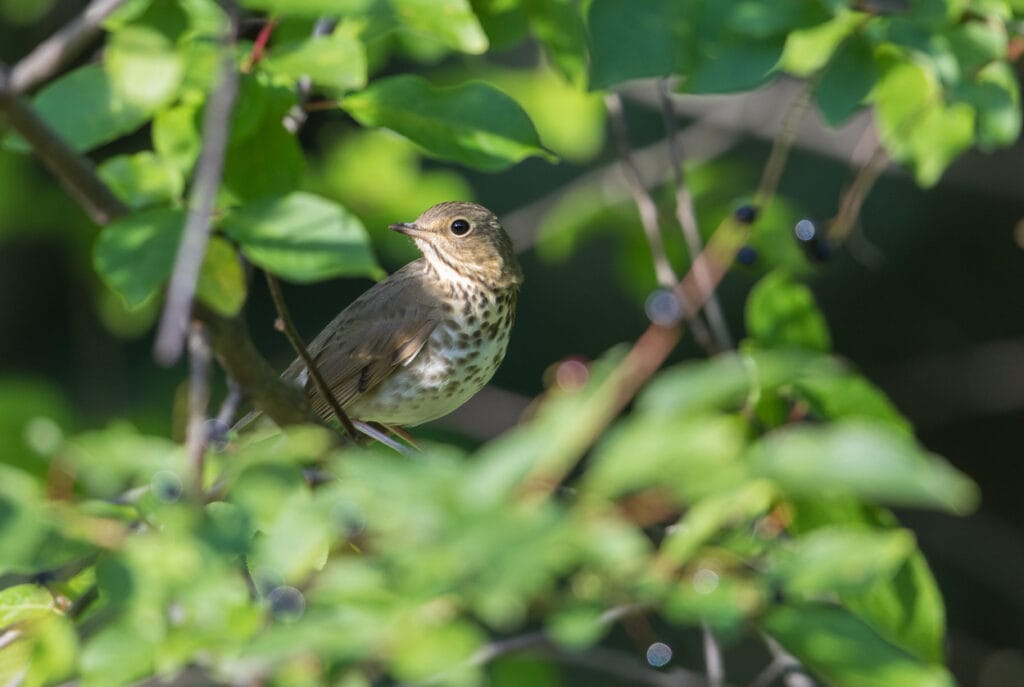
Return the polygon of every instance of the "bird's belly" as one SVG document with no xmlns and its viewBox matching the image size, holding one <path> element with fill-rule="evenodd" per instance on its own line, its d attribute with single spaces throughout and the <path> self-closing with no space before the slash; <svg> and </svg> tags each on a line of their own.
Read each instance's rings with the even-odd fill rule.
<svg viewBox="0 0 1024 687">
<path fill-rule="evenodd" d="M 500 328 L 497 336 L 473 337 L 475 333 L 463 328 L 441 325 L 435 331 L 419 354 L 407 365 L 398 369 L 369 393 L 355 401 L 348 410 L 355 417 L 362 420 L 409 426 L 421 424 L 441 417 L 453 411 L 478 392 L 491 378 L 503 359 L 508 341 L 508 328 Z"/>
</svg>

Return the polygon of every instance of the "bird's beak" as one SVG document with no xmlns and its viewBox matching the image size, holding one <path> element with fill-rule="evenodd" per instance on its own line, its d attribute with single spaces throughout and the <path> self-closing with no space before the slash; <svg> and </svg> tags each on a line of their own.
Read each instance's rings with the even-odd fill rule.
<svg viewBox="0 0 1024 687">
<path fill-rule="evenodd" d="M 414 223 L 406 222 L 391 224 L 389 228 L 400 233 L 413 237 L 421 236 L 425 233 L 424 230 L 419 227 Z"/>
</svg>

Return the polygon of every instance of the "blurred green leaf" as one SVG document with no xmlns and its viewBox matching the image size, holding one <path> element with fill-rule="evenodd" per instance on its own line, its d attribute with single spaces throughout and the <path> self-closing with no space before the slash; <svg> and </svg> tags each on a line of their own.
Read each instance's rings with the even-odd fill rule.
<svg viewBox="0 0 1024 687">
<path fill-rule="evenodd" d="M 483 54 L 489 47 L 487 37 L 473 12 L 468 0 L 389 0 L 401 24 L 416 35 L 421 34 L 435 40 L 439 40 L 452 49 L 471 54 Z"/>
<path fill-rule="evenodd" d="M 793 382 L 796 393 L 808 403 L 812 411 L 830 420 L 839 420 L 860 418 L 881 421 L 891 428 L 908 436 L 912 436 L 912 429 L 908 420 L 902 416 L 885 394 L 864 377 L 852 373 L 819 376 L 807 375 Z"/>
<path fill-rule="evenodd" d="M 642 3 L 628 2 L 624 0 L 593 0 L 589 6 L 587 21 L 590 37 L 591 64 L 589 85 L 591 89 L 604 89 L 630 79 L 668 75 L 686 72 L 691 63 L 685 47 L 694 43 L 693 30 L 688 21 L 687 4 L 672 0 L 650 0 Z"/>
<path fill-rule="evenodd" d="M 751 292 L 748 298 L 745 317 L 748 334 L 758 345 L 767 348 L 798 347 L 827 352 L 831 347 L 831 340 L 825 320 L 815 303 L 813 295 L 807 287 L 794 281 L 786 273 L 777 271 L 762 278 Z"/>
<path fill-rule="evenodd" d="M 552 64 L 567 81 L 578 89 L 586 86 L 588 62 L 586 38 L 582 18 L 577 4 L 572 0 L 525 0 L 524 4 L 531 31 L 544 48 Z"/>
<path fill-rule="evenodd" d="M 173 165 L 183 174 L 187 174 L 195 163 L 201 146 L 198 117 L 200 109 L 199 104 L 190 101 L 186 101 L 162 109 L 154 116 L 151 133 L 155 153 L 163 160 Z"/>
<path fill-rule="evenodd" d="M 391 129 L 407 137 L 432 154 L 487 171 L 499 171 L 533 154 L 550 158 L 550 154 L 544 149 L 528 116 L 512 98 L 486 84 L 470 82 L 454 88 L 435 88 L 419 76 L 403 75 L 378 80 L 361 92 L 346 97 L 340 105 L 364 126 L 379 126 Z"/>
<path fill-rule="evenodd" d="M 970 103 L 977 109 L 977 134 L 979 147 L 983 150 L 1009 145 L 1016 141 L 1021 131 L 1022 121 L 1019 86 L 1013 70 L 1006 62 L 995 62 L 980 69 L 976 75 L 976 81 L 968 90 Z"/>
<path fill-rule="evenodd" d="M 240 4 L 245 7 L 254 10 L 264 11 L 273 16 L 291 16 L 306 17 L 314 19 L 324 16 L 340 16 L 359 15 L 368 11 L 375 4 L 375 0 L 242 0 Z"/>
<path fill-rule="evenodd" d="M 490 52 L 511 48 L 520 42 L 526 35 L 528 26 L 526 14 L 519 0 L 470 0 L 471 7 L 487 38 Z"/>
<path fill-rule="evenodd" d="M 916 445 L 913 439 L 884 425 L 862 421 L 844 421 L 822 426 L 795 426 L 773 432 L 755 444 L 750 457 L 754 471 L 775 481 L 783 492 L 793 497 L 850 494 L 869 502 L 944 509 L 955 513 L 967 513 L 975 507 L 978 496 L 975 484 L 937 456 L 928 454 Z"/>
<path fill-rule="evenodd" d="M 184 187 L 184 180 L 180 170 L 149 150 L 132 154 L 118 155 L 104 161 L 98 168 L 99 175 L 123 202 L 135 209 L 157 204 L 167 204 L 180 200 Z"/>
<path fill-rule="evenodd" d="M 195 294 L 211 308 L 224 316 L 231 317 L 239 313 L 245 301 L 247 288 L 244 269 L 235 249 L 231 243 L 222 238 L 215 236 L 210 238 L 202 263 Z"/>
<path fill-rule="evenodd" d="M 848 611 L 840 607 L 823 604 L 802 604 L 775 607 L 766 614 L 762 621 L 762 626 L 766 632 L 775 638 L 804 665 L 830 683 L 850 687 L 952 687 L 955 681 L 942 665 L 919 661 L 886 642 Z"/>
<path fill-rule="evenodd" d="M 67 457 L 81 484 L 90 494 L 107 498 L 119 496 L 127 488 L 139 485 L 161 487 L 160 473 L 166 473 L 177 486 L 177 494 L 168 494 L 175 500 L 180 493 L 186 471 L 186 461 L 182 447 L 164 437 L 143 435 L 127 424 L 115 424 L 105 429 L 86 432 L 69 439 L 65 449 Z"/>
<path fill-rule="evenodd" d="M 100 234 L 93 252 L 93 264 L 99 274 L 110 287 L 122 296 L 129 307 L 137 307 L 156 294 L 170 276 L 178 246 L 184 221 L 184 211 L 179 209 L 160 208 L 136 212 L 114 220 Z"/>
<path fill-rule="evenodd" d="M 935 74 L 919 64 L 904 60 L 888 68 L 873 91 L 872 97 L 877 109 L 877 122 L 882 140 L 892 157 L 911 166 L 920 185 L 930 186 L 937 182 L 948 165 L 974 141 L 975 109 L 964 103 L 946 104 Z"/>
<path fill-rule="evenodd" d="M 858 592 L 875 582 L 889 580 L 914 551 L 916 547 L 913 535 L 906 530 L 873 531 L 855 527 L 836 526 L 817 529 L 786 543 L 774 553 L 771 565 L 772 572 L 789 594 L 802 598 L 811 598 L 829 593 Z"/>
<path fill-rule="evenodd" d="M 689 69 L 679 88 L 685 92 L 707 94 L 730 93 L 753 89 L 767 82 L 774 72 L 784 46 L 784 40 L 779 37 L 769 37 L 758 39 L 742 36 L 724 39 L 708 47 L 705 54 Z"/>
<path fill-rule="evenodd" d="M 366 232 L 358 218 L 343 207 L 326 199 L 304 192 L 295 192 L 282 197 L 251 202 L 231 211 L 223 221 L 224 230 L 241 245 L 243 253 L 255 264 L 282 277 L 296 282 L 307 283 L 340 276 L 365 276 L 379 278 L 382 272 L 372 253 Z"/>
<path fill-rule="evenodd" d="M 103 65 L 84 65 L 48 83 L 33 99 L 33 106 L 39 116 L 77 151 L 87 151 L 138 129 L 150 118 L 151 111 L 127 100 L 116 93 Z M 6 145 L 22 151 L 28 150 L 28 146 L 19 138 L 8 136 L 5 140 Z"/>
<path fill-rule="evenodd" d="M 154 637 L 136 631 L 122 623 L 118 623 L 106 626 L 89 640 L 83 651 L 80 666 L 83 687 L 119 687 L 133 682 L 151 672 L 153 668 L 153 655 L 156 649 Z"/>
<path fill-rule="evenodd" d="M 796 30 L 788 34 L 784 50 L 779 64 L 780 68 L 796 76 L 807 77 L 825 66 L 842 43 L 867 17 L 864 13 L 849 11 L 840 11 L 836 16 L 821 24 L 808 28 Z"/>
<path fill-rule="evenodd" d="M 71 405 L 58 387 L 41 379 L 32 379 L 13 377 L 0 377 L 0 445 L 4 445 L 4 463 L 41 477 L 50 469 L 49 458 L 60 448 L 65 434 L 72 426 L 74 415 Z"/>
<path fill-rule="evenodd" d="M 78 641 L 71 624 L 58 609 L 50 592 L 39 586 L 26 584 L 13 586 L 0 591 L 0 627 L 5 629 L 5 638 L 9 640 L 0 653 L 0 679 L 6 684 L 35 687 L 56 683 L 69 676 L 74 667 Z M 18 633 L 13 636 L 7 633 Z"/>
<path fill-rule="evenodd" d="M 328 36 L 310 38 L 302 42 L 274 46 L 266 58 L 259 63 L 261 67 L 273 73 L 296 81 L 302 77 L 309 77 L 315 85 L 339 91 L 344 91 L 362 88 L 366 83 L 367 71 L 365 50 L 361 40 L 340 28 Z"/>
<path fill-rule="evenodd" d="M 107 70 L 113 90 L 127 102 L 149 111 L 160 108 L 174 97 L 184 75 L 184 63 L 176 51 L 173 42 L 159 30 L 145 25 L 128 25 L 112 33 L 106 45 L 103 67 Z"/>
<path fill-rule="evenodd" d="M 879 76 L 879 68 L 874 57 L 874 51 L 869 41 L 860 34 L 854 34 L 842 43 L 823 71 L 818 84 L 814 89 L 814 98 L 826 122 L 833 127 L 840 125 L 863 107 Z"/>
</svg>

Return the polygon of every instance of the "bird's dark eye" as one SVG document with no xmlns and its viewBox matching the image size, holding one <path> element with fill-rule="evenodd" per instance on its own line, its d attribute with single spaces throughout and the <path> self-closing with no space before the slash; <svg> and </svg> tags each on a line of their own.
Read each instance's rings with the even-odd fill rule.
<svg viewBox="0 0 1024 687">
<path fill-rule="evenodd" d="M 468 233 L 471 227 L 469 222 L 464 219 L 456 219 L 451 223 L 450 228 L 451 232 L 457 236 L 462 236 Z"/>
</svg>

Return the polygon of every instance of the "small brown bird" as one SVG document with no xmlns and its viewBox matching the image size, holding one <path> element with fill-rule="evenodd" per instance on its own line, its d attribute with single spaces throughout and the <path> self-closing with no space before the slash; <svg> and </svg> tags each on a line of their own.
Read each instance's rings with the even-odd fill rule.
<svg viewBox="0 0 1024 687">
<path fill-rule="evenodd" d="M 494 214 L 482 206 L 467 202 L 446 202 L 431 207 L 412 223 L 393 224 L 389 228 L 410 236 L 424 255 L 369 289 L 344 310 L 314 339 L 307 349 L 340 405 L 353 420 L 391 425 L 417 425 L 444 416 L 463 404 L 486 384 L 504 359 L 522 274 L 510 240 Z M 292 363 L 282 375 L 303 385 L 315 411 L 328 420 L 333 416 L 329 403 L 319 394 L 301 359 Z"/>
</svg>

